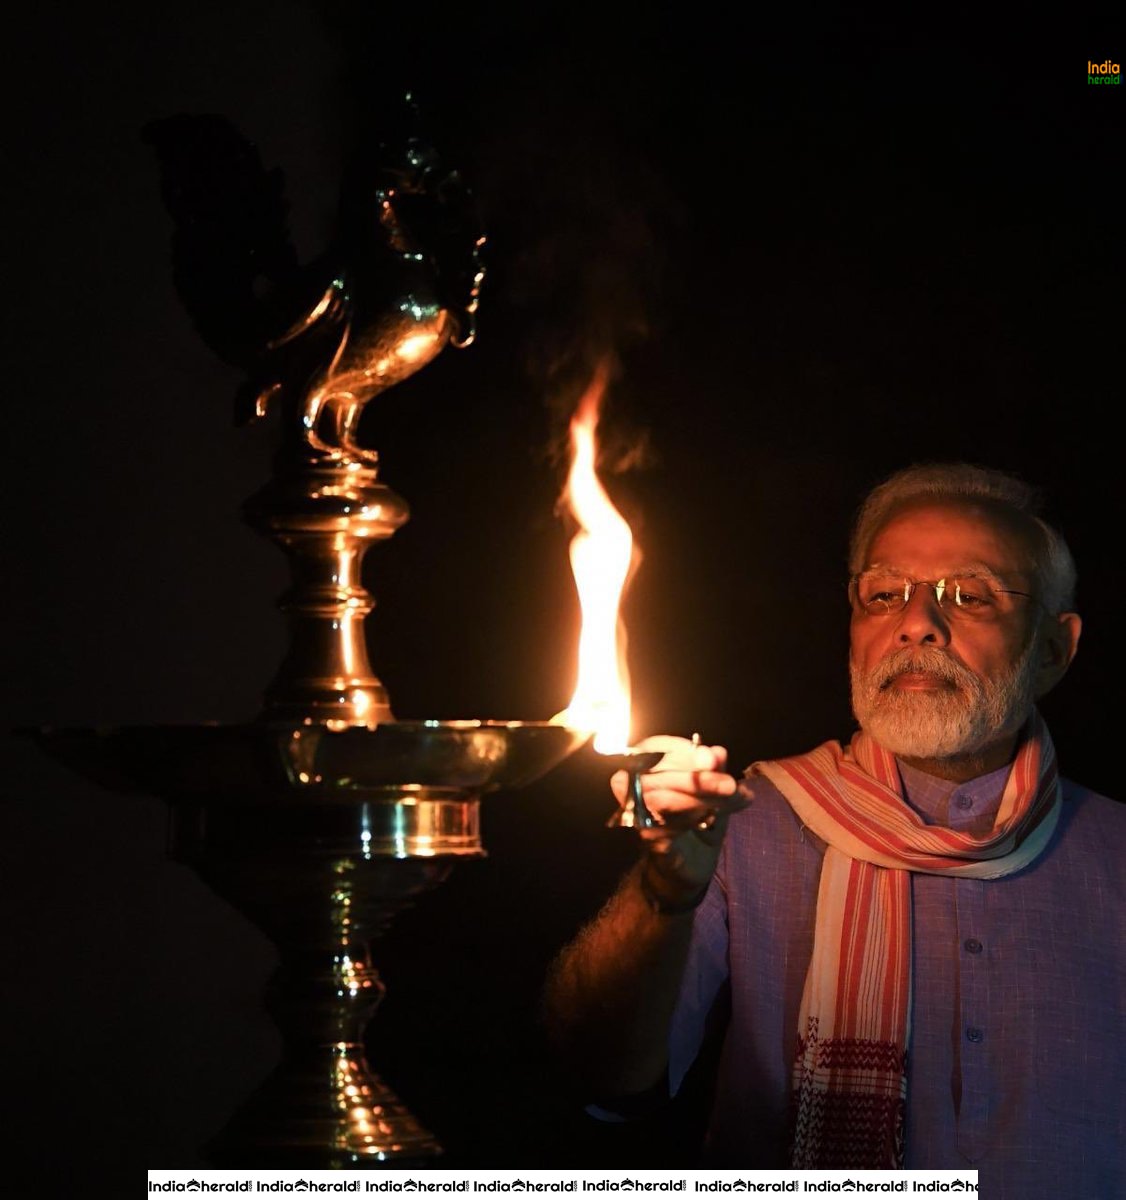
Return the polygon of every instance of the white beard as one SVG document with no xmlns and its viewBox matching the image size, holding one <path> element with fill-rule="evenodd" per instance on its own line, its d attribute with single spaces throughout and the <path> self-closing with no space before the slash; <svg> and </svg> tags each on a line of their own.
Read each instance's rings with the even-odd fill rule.
<svg viewBox="0 0 1126 1200">
<path fill-rule="evenodd" d="M 1034 704 L 1036 663 L 1039 636 L 1035 637 L 1008 673 L 998 678 L 980 678 L 945 652 L 932 647 L 906 648 L 887 655 L 867 677 L 850 663 L 853 713 L 862 728 L 887 750 L 902 758 L 941 759 L 973 754 L 1005 736 L 1017 733 L 1028 717 Z M 910 671 L 924 671 L 949 681 L 955 686 L 936 690 L 902 690 L 885 686 L 892 678 Z"/>
</svg>

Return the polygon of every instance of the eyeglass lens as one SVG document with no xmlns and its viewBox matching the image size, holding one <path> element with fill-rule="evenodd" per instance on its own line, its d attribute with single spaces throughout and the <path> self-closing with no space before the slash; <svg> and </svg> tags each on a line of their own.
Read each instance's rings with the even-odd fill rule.
<svg viewBox="0 0 1126 1200">
<path fill-rule="evenodd" d="M 883 574 L 864 573 L 855 580 L 855 595 L 860 606 L 868 613 L 889 613 L 901 611 L 909 602 L 917 586 L 922 585 L 931 588 L 940 607 L 948 611 L 956 611 L 961 615 L 983 616 L 997 611 L 998 605 L 1005 593 L 991 586 L 983 579 L 970 576 L 947 577 L 936 581 L 925 581 Z"/>
</svg>

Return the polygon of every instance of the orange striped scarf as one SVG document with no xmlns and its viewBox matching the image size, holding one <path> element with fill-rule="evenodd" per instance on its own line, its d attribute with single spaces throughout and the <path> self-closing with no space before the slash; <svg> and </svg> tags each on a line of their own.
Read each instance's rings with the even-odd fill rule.
<svg viewBox="0 0 1126 1200">
<path fill-rule="evenodd" d="M 1034 711 L 1018 749 L 992 831 L 978 836 L 926 824 L 904 802 L 895 757 L 859 731 L 846 749 L 833 740 L 802 756 L 753 764 L 749 774 L 764 774 L 782 793 L 804 825 L 827 844 L 819 885 L 813 949 L 800 1009 L 797 1052 L 793 1075 L 795 1118 L 793 1166 L 799 1168 L 886 1168 L 902 1166 L 907 1053 L 911 1005 L 911 941 L 910 872 L 993 879 L 1019 870 L 1035 859 L 1051 836 L 1060 812 L 1060 792 L 1054 747 L 1041 717 Z"/>
</svg>

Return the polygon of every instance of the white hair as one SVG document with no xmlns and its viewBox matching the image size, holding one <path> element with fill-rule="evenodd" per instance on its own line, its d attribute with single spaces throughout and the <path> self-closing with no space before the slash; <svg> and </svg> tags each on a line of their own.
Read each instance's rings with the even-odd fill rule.
<svg viewBox="0 0 1126 1200">
<path fill-rule="evenodd" d="M 874 488 L 860 506 L 853 526 L 849 555 L 849 574 L 859 573 L 866 564 L 866 555 L 877 533 L 899 509 L 912 502 L 924 500 L 974 501 L 1000 509 L 1016 518 L 1026 529 L 1034 560 L 1039 602 L 1053 615 L 1073 609 L 1077 575 L 1073 557 L 1062 535 L 1041 517 L 1043 502 L 1040 492 L 1030 484 L 1004 471 L 962 462 L 947 463 L 918 463 L 895 472 Z"/>
</svg>

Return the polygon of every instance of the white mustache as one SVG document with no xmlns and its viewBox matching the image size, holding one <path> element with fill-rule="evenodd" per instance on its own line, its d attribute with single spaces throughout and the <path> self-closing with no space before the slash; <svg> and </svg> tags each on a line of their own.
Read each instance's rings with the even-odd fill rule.
<svg viewBox="0 0 1126 1200">
<path fill-rule="evenodd" d="M 906 648 L 893 652 L 882 661 L 873 673 L 873 681 L 880 690 L 884 689 L 896 678 L 904 674 L 923 673 L 948 681 L 959 687 L 973 686 L 974 678 L 971 672 L 942 651 L 931 648 Z"/>
</svg>

